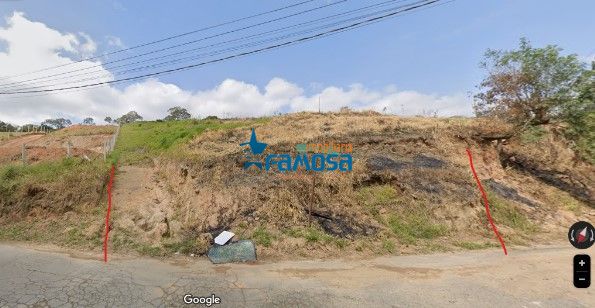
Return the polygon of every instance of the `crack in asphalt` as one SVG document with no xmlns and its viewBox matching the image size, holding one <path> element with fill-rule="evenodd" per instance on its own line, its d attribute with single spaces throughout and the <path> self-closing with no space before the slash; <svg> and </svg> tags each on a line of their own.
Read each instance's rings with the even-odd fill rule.
<svg viewBox="0 0 595 308">
<path fill-rule="evenodd" d="M 120 264 L 104 264 L 87 260 L 81 261 L 73 261 L 61 256 L 50 262 L 44 259 L 48 255 L 40 254 L 22 254 L 18 252 L 6 261 L 6 253 L 1 254 L 5 263 L 0 280 L 0 307 L 161 307 L 184 306 L 183 297 L 186 293 L 198 296 L 208 296 L 214 294 L 222 299 L 222 306 L 244 307 L 253 306 L 309 306 L 317 303 L 304 299 L 303 294 L 285 292 L 281 289 L 274 290 L 265 288 L 247 288 L 241 283 L 237 274 L 225 275 L 217 275 L 202 273 L 183 274 L 170 272 L 163 275 L 146 279 L 135 277 L 131 269 L 122 268 Z M 321 294 L 323 300 L 328 294 Z M 251 292 L 248 297 L 246 290 Z"/>
<path fill-rule="evenodd" d="M 224 271 L 205 260 L 197 259 L 176 265 L 153 259 L 113 260 L 106 264 L 98 260 L 78 259 L 57 253 L 39 251 L 0 244 L 0 307 L 171 307 L 186 306 L 205 307 L 205 305 L 186 305 L 183 300 L 185 294 L 207 298 L 213 294 L 221 299 L 221 304 L 210 307 L 351 307 L 360 306 L 383 307 L 424 307 L 447 306 L 470 307 L 488 306 L 541 307 L 595 307 L 595 297 L 591 290 L 575 289 L 567 278 L 570 273 L 561 270 L 575 251 L 570 248 L 547 248 L 531 250 L 513 250 L 510 256 L 504 257 L 496 250 L 453 254 L 391 257 L 359 261 L 291 261 L 276 263 L 228 265 Z"/>
</svg>

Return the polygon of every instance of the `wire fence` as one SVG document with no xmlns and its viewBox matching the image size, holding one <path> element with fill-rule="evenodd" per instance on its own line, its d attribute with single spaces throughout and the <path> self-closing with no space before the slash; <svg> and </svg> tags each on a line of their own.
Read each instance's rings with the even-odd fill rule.
<svg viewBox="0 0 595 308">
<path fill-rule="evenodd" d="M 120 130 L 120 126 L 118 125 L 115 132 L 98 147 L 75 147 L 70 139 L 61 147 L 55 147 L 39 145 L 32 145 L 24 143 L 21 145 L 20 154 L 20 158 L 23 164 L 31 162 L 56 159 L 58 158 L 71 157 L 80 157 L 86 160 L 90 161 L 93 159 L 103 158 L 105 162 L 110 153 L 114 150 Z M 0 156 L 0 161 L 2 160 Z"/>
<path fill-rule="evenodd" d="M 117 139 L 119 135 L 120 129 L 120 125 L 118 125 L 116 131 L 108 141 L 107 139 L 104 143 L 103 150 L 103 154 L 104 160 L 107 160 L 107 156 L 114 150 Z"/>
</svg>

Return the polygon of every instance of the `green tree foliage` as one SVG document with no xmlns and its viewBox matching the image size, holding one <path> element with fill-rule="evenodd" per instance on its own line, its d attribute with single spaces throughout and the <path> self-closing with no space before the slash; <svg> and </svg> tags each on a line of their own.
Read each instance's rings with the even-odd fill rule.
<svg viewBox="0 0 595 308">
<path fill-rule="evenodd" d="M 591 65 L 591 69 L 587 69 L 585 64 L 578 60 L 576 55 L 561 55 L 562 49 L 551 44 L 543 48 L 533 48 L 526 39 L 521 39 L 519 49 L 510 51 L 488 50 L 481 65 L 489 72 L 479 86 L 479 91 L 474 97 L 474 107 L 476 115 L 498 117 L 520 125 L 531 124 L 536 125 L 549 123 L 553 121 L 565 123 L 566 135 L 573 140 L 582 156 L 591 161 L 595 161 L 595 61 Z"/>
<path fill-rule="evenodd" d="M 595 163 L 595 60 L 591 65 L 591 69 L 584 71 L 575 84 L 575 97 L 563 106 L 563 119 L 569 124 L 568 135 L 575 140 L 579 149 Z"/>
<path fill-rule="evenodd" d="M 114 122 L 113 121 L 111 117 L 108 116 L 104 118 L 104 121 L 109 124 L 110 123 Z"/>
<path fill-rule="evenodd" d="M 116 119 L 117 122 L 121 124 L 131 123 L 137 121 L 139 121 L 143 119 L 143 117 L 139 115 L 136 111 L 131 111 L 121 116 L 120 118 Z"/>
<path fill-rule="evenodd" d="M 19 127 L 21 128 L 17 129 L 21 132 L 32 132 L 41 128 L 42 127 L 34 124 L 26 124 Z"/>
<path fill-rule="evenodd" d="M 187 109 L 177 106 L 169 109 L 168 110 L 169 115 L 164 118 L 164 120 L 168 121 L 175 120 L 181 120 L 188 119 L 192 116 L 191 115 L 187 110 Z"/>
<path fill-rule="evenodd" d="M 55 119 L 47 119 L 40 124 L 45 127 L 49 127 L 51 129 L 62 129 L 68 126 L 72 125 L 72 124 L 71 120 L 62 118 L 59 118 Z"/>
<path fill-rule="evenodd" d="M 82 120 L 84 121 L 82 123 L 85 125 L 95 125 L 93 118 L 89 117 L 86 118 Z"/>
<path fill-rule="evenodd" d="M 18 128 L 18 127 L 9 123 L 6 123 L 2 121 L 0 121 L 0 132 L 15 132 Z"/>
<path fill-rule="evenodd" d="M 488 70 L 488 75 L 479 86 L 479 92 L 474 96 L 475 100 L 474 108 L 477 115 L 482 116 L 486 115 L 500 117 L 521 124 L 529 121 L 535 124 L 545 124 L 564 115 L 564 110 L 576 97 L 575 87 L 578 79 L 583 75 L 584 66 L 575 55 L 564 56 L 559 53 L 563 50 L 551 44 L 543 48 L 534 48 L 527 39 L 522 38 L 518 50 L 505 51 L 497 50 L 488 50 L 485 54 L 485 59 L 481 66 Z"/>
</svg>

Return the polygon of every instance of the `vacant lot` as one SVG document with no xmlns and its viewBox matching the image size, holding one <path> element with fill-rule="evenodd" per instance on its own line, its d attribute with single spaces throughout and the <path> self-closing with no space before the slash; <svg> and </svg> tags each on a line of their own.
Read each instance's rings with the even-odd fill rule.
<svg viewBox="0 0 595 308">
<path fill-rule="evenodd" d="M 238 238 L 255 240 L 260 258 L 285 258 L 343 256 L 363 256 L 477 249 L 497 247 L 498 243 L 487 223 L 485 210 L 470 170 L 465 149 L 472 149 L 476 169 L 488 192 L 494 219 L 508 246 L 540 244 L 565 241 L 567 227 L 577 220 L 594 220 L 592 204 L 595 173 L 592 165 L 581 160 L 565 140 L 547 125 L 539 135 L 515 134 L 513 128 L 501 123 L 472 119 L 403 118 L 372 113 L 300 113 L 266 119 L 228 120 L 195 120 L 164 122 L 138 122 L 122 126 L 111 161 L 117 163 L 110 250 L 154 255 L 204 254 L 214 236 L 224 229 L 234 231 Z M 100 249 L 104 226 L 107 178 L 109 162 L 74 159 L 0 170 L 1 207 L 6 210 L 0 220 L 0 239 L 43 241 L 88 249 Z M 249 139 L 251 126 L 257 130 L 259 141 L 269 144 L 265 153 L 296 153 L 296 143 L 349 143 L 353 145 L 353 171 L 312 173 L 244 170 L 245 148 L 239 145 Z"/>
<path fill-rule="evenodd" d="M 4 140 L 0 140 L 0 164 L 13 162 L 19 160 L 21 157 L 23 144 L 27 144 L 35 141 L 43 137 L 43 134 L 23 134 L 21 135 L 8 136 Z"/>
<path fill-rule="evenodd" d="M 14 132 L 0 132 L 0 142 L 17 137 L 27 134 L 29 134 L 30 133 Z"/>
<path fill-rule="evenodd" d="M 71 146 L 71 156 L 80 157 L 86 156 L 90 158 L 96 158 L 100 156 L 103 150 L 104 143 L 115 133 L 117 127 L 111 126 L 85 126 L 77 125 L 65 129 L 46 134 L 31 134 L 15 135 L 0 141 L 0 164 L 4 164 L 8 163 L 21 161 L 22 157 L 22 146 L 25 145 L 27 162 L 32 163 L 42 161 L 49 161 L 62 159 L 67 156 L 67 146 L 69 142 Z"/>
</svg>

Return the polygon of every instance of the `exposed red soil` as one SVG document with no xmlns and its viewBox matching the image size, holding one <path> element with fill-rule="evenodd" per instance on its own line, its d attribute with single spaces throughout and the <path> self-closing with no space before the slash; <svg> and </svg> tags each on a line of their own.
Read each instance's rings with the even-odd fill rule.
<svg viewBox="0 0 595 308">
<path fill-rule="evenodd" d="M 0 164 L 18 161 L 22 159 L 22 145 L 25 144 L 27 155 L 27 162 L 33 162 L 46 161 L 59 159 L 67 156 L 67 144 L 71 143 L 71 156 L 78 157 L 87 157 L 91 160 L 102 156 L 104 143 L 111 137 L 111 134 L 107 134 L 105 128 L 100 126 L 96 127 L 90 126 L 75 125 L 53 133 L 47 134 L 37 134 L 27 135 L 10 139 L 0 143 Z M 97 130 L 97 134 L 93 134 L 94 127 Z"/>
</svg>

